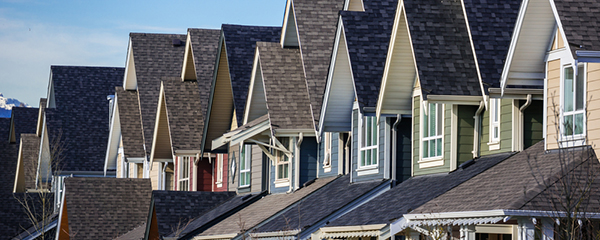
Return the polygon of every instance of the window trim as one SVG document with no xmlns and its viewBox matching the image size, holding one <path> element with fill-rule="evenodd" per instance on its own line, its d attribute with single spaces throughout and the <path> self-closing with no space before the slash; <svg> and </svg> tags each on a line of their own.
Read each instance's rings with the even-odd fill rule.
<svg viewBox="0 0 600 240">
<path fill-rule="evenodd" d="M 324 172 L 329 172 L 331 171 L 332 151 L 332 135 L 334 135 L 330 132 L 325 132 L 324 135 L 324 155 L 323 166 Z"/>
<path fill-rule="evenodd" d="M 373 116 L 366 116 L 361 114 L 359 115 L 358 138 L 359 142 L 358 143 L 358 160 L 357 164 L 359 169 L 370 169 L 377 168 L 379 165 L 379 137 L 379 129 L 377 121 L 377 117 Z M 372 118 L 374 125 L 374 129 L 376 133 L 375 143 L 370 146 L 362 146 L 363 142 L 363 130 L 366 118 Z M 374 150 L 376 162 L 367 165 L 365 160 L 365 165 L 362 164 L 362 159 L 361 159 L 363 151 L 367 151 L 370 150 Z M 371 138 L 373 135 L 371 133 Z"/>
<path fill-rule="evenodd" d="M 488 147 L 490 151 L 500 149 L 501 129 L 502 106 L 502 99 L 498 98 L 490 98 L 489 124 L 489 138 Z M 497 128 L 498 136 L 494 138 L 494 128 Z M 497 113 L 497 121 L 494 121 L 494 118 Z"/>
<path fill-rule="evenodd" d="M 420 129 L 419 133 L 420 137 L 419 142 L 419 168 L 425 168 L 441 166 L 444 164 L 445 142 L 445 117 L 446 105 L 441 103 L 429 103 L 423 100 L 423 105 L 420 109 Z M 425 110 L 429 110 L 430 107 L 429 104 L 434 104 L 437 109 L 437 105 L 441 105 L 441 114 L 436 114 L 436 117 L 441 117 L 441 126 L 437 126 L 441 129 L 441 134 L 434 137 L 424 137 L 424 129 L 423 131 L 425 116 Z M 424 142 L 434 139 L 439 139 L 437 138 L 441 138 L 442 147 L 441 151 L 441 155 L 432 157 L 423 158 L 423 148 Z"/>
<path fill-rule="evenodd" d="M 277 150 L 276 153 L 276 161 L 277 159 L 275 166 L 275 183 L 276 187 L 280 187 L 289 186 L 290 178 L 290 169 L 291 165 L 290 164 L 291 160 L 289 156 L 283 152 Z M 282 165 L 287 165 L 287 176 L 283 178 L 280 178 L 279 166 L 281 166 Z M 291 142 L 289 138 L 284 138 L 288 140 L 279 140 L 279 141 L 290 150 Z M 281 158 L 287 158 L 287 161 L 281 161 Z M 287 144 L 285 144 L 285 141 L 287 141 Z"/>
<path fill-rule="evenodd" d="M 251 175 L 251 145 L 246 145 L 248 144 L 241 143 L 240 148 L 240 155 L 239 174 L 239 178 L 238 182 L 239 188 L 243 188 L 250 187 L 251 185 L 251 176 L 250 178 L 248 182 L 246 184 L 242 185 L 242 178 L 243 174 L 245 180 L 245 174 Z M 246 167 L 247 168 L 243 169 L 242 168 L 242 162 L 243 160 Z"/>
<path fill-rule="evenodd" d="M 190 191 L 190 161 L 193 160 L 193 156 L 179 156 L 178 159 L 178 164 L 177 169 L 178 167 L 177 173 L 178 171 L 177 180 L 177 190 L 180 191 Z M 188 174 L 186 178 L 182 178 L 183 174 L 184 173 Z M 185 169 L 184 166 L 188 166 Z M 185 190 L 184 188 L 185 185 Z"/>
<path fill-rule="evenodd" d="M 575 74 L 573 64 L 569 63 L 561 66 L 560 79 L 560 101 L 559 134 L 558 132 L 560 147 L 565 147 L 580 146 L 585 144 L 586 133 L 587 129 L 587 103 L 586 99 L 587 93 L 587 64 L 583 63 L 577 64 L 577 68 L 582 67 L 581 72 L 578 68 L 577 74 Z M 573 110 L 568 112 L 564 111 L 565 101 L 564 93 L 565 89 L 565 71 L 568 67 L 573 69 Z M 582 133 L 580 134 L 565 135 L 564 120 L 566 116 L 574 116 L 578 114 L 582 114 Z M 576 86 L 578 77 L 583 71 L 583 97 L 582 95 L 583 103 L 582 110 L 576 110 Z"/>
<path fill-rule="evenodd" d="M 223 163 L 224 158 L 223 154 L 216 154 L 217 169 L 216 178 L 217 178 L 216 181 L 217 188 L 221 188 L 222 187 L 223 179 Z"/>
</svg>

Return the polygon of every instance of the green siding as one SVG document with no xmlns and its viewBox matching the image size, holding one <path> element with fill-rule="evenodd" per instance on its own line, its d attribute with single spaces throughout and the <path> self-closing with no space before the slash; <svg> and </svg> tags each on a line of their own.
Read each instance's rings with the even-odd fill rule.
<svg viewBox="0 0 600 240">
<path fill-rule="evenodd" d="M 418 171 L 418 167 L 419 169 L 418 163 L 420 155 L 420 143 L 419 145 L 420 137 L 420 108 L 421 104 L 419 95 L 418 97 L 414 97 L 413 102 L 413 152 L 412 150 L 413 156 L 413 167 L 415 174 L 415 176 Z"/>
<path fill-rule="evenodd" d="M 512 151 L 512 124 L 513 99 L 502 99 L 501 102 L 500 136 L 500 149 L 491 151 L 490 152 L 488 144 L 489 142 L 489 134 L 490 120 L 489 111 L 484 111 L 482 119 L 482 131 L 480 145 L 480 155 L 483 156 L 491 154 L 499 153 L 504 152 L 508 152 Z"/>
<path fill-rule="evenodd" d="M 413 125 L 414 123 L 413 132 L 413 164 L 414 176 L 445 172 L 448 172 L 450 169 L 451 136 L 451 127 L 452 105 L 444 105 L 444 150 L 444 164 L 443 166 L 420 169 L 418 161 L 420 157 L 420 107 L 422 103 L 420 97 L 416 96 L 418 97 L 414 97 L 413 104 Z"/>
<path fill-rule="evenodd" d="M 477 110 L 478 106 L 458 106 L 457 109 L 458 110 L 457 115 L 457 166 L 473 158 L 473 152 L 474 134 L 474 116 Z"/>
<path fill-rule="evenodd" d="M 543 101 L 537 100 L 533 100 L 529 107 L 525 109 L 523 117 L 523 138 L 524 136 L 523 144 L 524 150 L 531 146 L 543 139 Z M 522 106 L 526 101 L 521 99 L 518 106 Z"/>
</svg>

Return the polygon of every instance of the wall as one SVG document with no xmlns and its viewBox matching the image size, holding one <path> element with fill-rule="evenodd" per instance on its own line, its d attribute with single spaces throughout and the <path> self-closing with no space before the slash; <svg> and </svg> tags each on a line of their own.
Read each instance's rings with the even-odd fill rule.
<svg viewBox="0 0 600 240">
<path fill-rule="evenodd" d="M 235 165 L 236 169 L 234 173 L 228 174 L 227 178 L 228 180 L 228 191 L 236 191 L 238 190 L 239 182 L 239 165 L 240 167 L 239 160 L 239 154 L 240 146 L 241 145 L 237 144 L 235 145 L 231 145 L 228 150 L 229 151 L 228 158 L 228 169 L 231 169 L 233 163 L 235 163 Z"/>
<path fill-rule="evenodd" d="M 499 153 L 512 151 L 512 138 L 513 115 L 513 99 L 501 99 L 500 130 L 500 149 L 494 150 L 489 150 L 490 135 L 490 111 L 484 110 L 482 113 L 482 125 L 481 132 L 482 130 L 480 145 L 480 155 L 483 156 Z"/>
<path fill-rule="evenodd" d="M 317 170 L 319 167 L 322 171 L 322 161 L 320 164 L 317 160 L 317 150 L 319 146 L 316 141 L 316 137 L 304 137 L 300 147 L 300 166 L 299 187 L 306 182 L 316 178 L 317 176 Z M 333 142 L 337 142 L 337 135 L 332 134 Z M 337 173 L 337 163 L 335 167 Z M 334 147 L 337 148 L 337 143 Z M 332 151 L 332 158 L 334 157 Z M 337 153 L 335 157 L 337 158 Z"/>
<path fill-rule="evenodd" d="M 548 61 L 547 72 L 547 94 L 546 99 L 547 103 L 546 114 L 546 122 L 547 126 L 546 131 L 546 138 L 547 149 L 556 149 L 558 146 L 557 140 L 558 140 L 558 125 L 560 121 L 555 115 L 560 113 L 560 75 L 561 69 L 560 60 Z"/>
<path fill-rule="evenodd" d="M 414 176 L 446 172 L 450 171 L 451 147 L 451 127 L 452 105 L 444 104 L 444 149 L 443 158 L 444 160 L 443 165 L 435 167 L 420 168 L 419 162 L 421 154 L 420 146 L 421 136 L 420 137 L 421 129 L 420 123 L 421 119 L 420 113 L 422 104 L 420 95 L 413 98 L 413 169 L 413 174 Z"/>
<path fill-rule="evenodd" d="M 525 110 L 523 114 L 523 149 L 527 149 L 529 147 L 542 140 L 543 140 L 543 101 L 537 100 L 533 100 L 529 106 Z M 527 102 L 524 100 L 519 100 L 519 107 L 523 106 Z"/>
<path fill-rule="evenodd" d="M 196 178 L 196 191 L 212 191 L 212 168 L 214 164 L 215 159 L 211 159 L 211 161 L 207 158 L 201 158 L 196 167 L 191 159 L 190 166 L 195 166 L 196 168 L 197 177 Z M 190 167 L 190 179 L 192 179 L 193 173 L 193 169 L 194 168 Z M 191 186 L 192 181 L 190 181 L 190 189 L 192 189 Z"/>
<path fill-rule="evenodd" d="M 400 182 L 406 180 L 411 177 L 411 153 L 412 145 L 411 141 L 412 127 L 412 118 L 402 118 L 397 128 L 398 129 L 397 134 L 396 148 L 397 152 L 396 157 L 396 180 Z M 392 124 L 395 122 L 395 118 L 391 120 Z"/>
<path fill-rule="evenodd" d="M 318 145 L 318 160 L 316 168 L 318 172 L 318 177 L 321 178 L 339 175 L 338 168 L 340 163 L 338 158 L 340 157 L 339 148 L 340 142 L 339 137 L 340 139 L 340 133 L 336 132 L 332 132 L 331 135 L 332 140 L 331 149 L 331 171 L 327 172 L 324 171 L 323 164 L 325 157 L 325 145 L 324 141 L 325 137 L 325 133 L 322 133 L 321 137 L 322 141 Z"/>
<path fill-rule="evenodd" d="M 458 111 L 457 114 L 457 154 L 457 166 L 473 158 L 474 133 L 475 119 L 473 118 L 479 106 L 470 106 L 460 105 L 456 107 Z"/>
<path fill-rule="evenodd" d="M 352 182 L 357 182 L 373 180 L 378 179 L 384 179 L 386 172 L 385 165 L 390 163 L 386 163 L 385 158 L 389 151 L 386 152 L 386 137 L 389 137 L 391 133 L 391 127 L 390 123 L 389 118 L 384 117 L 380 117 L 378 125 L 378 150 L 377 148 L 378 156 L 378 162 L 377 173 L 359 176 L 358 169 L 360 160 L 359 155 L 359 134 L 358 136 L 359 128 L 359 118 L 361 115 L 358 110 L 359 109 L 354 109 L 352 115 L 352 150 L 351 167 L 350 174 L 352 174 Z"/>
<path fill-rule="evenodd" d="M 251 187 L 250 185 L 251 192 L 260 192 L 264 190 L 262 186 L 263 163 L 263 155 L 264 155 L 261 149 L 256 145 L 252 145 L 252 149 L 251 172 Z"/>
<path fill-rule="evenodd" d="M 587 134 L 589 143 L 597 152 L 598 146 L 600 143 L 600 63 L 587 63 L 587 92 L 586 101 L 587 99 Z"/>
</svg>

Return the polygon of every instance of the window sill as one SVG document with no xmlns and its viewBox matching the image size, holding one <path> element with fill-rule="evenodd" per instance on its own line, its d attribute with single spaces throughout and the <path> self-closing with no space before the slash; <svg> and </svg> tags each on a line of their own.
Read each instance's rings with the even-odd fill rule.
<svg viewBox="0 0 600 240">
<path fill-rule="evenodd" d="M 487 144 L 490 151 L 497 150 L 501 149 L 500 148 L 500 141 L 490 141 L 492 142 L 488 142 Z"/>
<path fill-rule="evenodd" d="M 375 174 L 379 173 L 379 170 L 378 165 L 369 165 L 371 166 L 366 166 L 360 167 L 357 169 L 356 170 L 358 176 L 368 175 Z"/>
<path fill-rule="evenodd" d="M 274 183 L 276 188 L 283 187 L 287 187 L 291 184 L 290 183 L 289 179 L 277 179 L 279 180 L 275 180 Z"/>
<path fill-rule="evenodd" d="M 217 182 L 215 183 L 217 187 L 217 188 L 221 188 L 222 186 L 222 182 Z"/>
<path fill-rule="evenodd" d="M 430 158 L 422 159 L 418 161 L 419 165 L 419 168 L 426 168 L 442 166 L 444 165 L 444 161 L 443 157 L 434 157 Z"/>
<path fill-rule="evenodd" d="M 324 171 L 325 173 L 330 172 L 331 172 L 331 165 L 325 165 L 327 166 L 323 166 Z"/>
<path fill-rule="evenodd" d="M 559 144 L 561 148 L 569 147 L 573 147 L 585 145 L 585 140 L 586 136 L 585 135 L 567 136 L 562 136 L 561 134 Z"/>
</svg>

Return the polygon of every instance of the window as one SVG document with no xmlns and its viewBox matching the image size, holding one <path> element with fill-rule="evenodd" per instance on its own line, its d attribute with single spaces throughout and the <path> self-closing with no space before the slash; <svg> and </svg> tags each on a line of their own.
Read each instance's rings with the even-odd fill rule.
<svg viewBox="0 0 600 240">
<path fill-rule="evenodd" d="M 376 117 L 372 116 L 363 116 L 359 122 L 360 131 L 359 134 L 360 159 L 360 163 L 359 167 L 374 166 L 378 164 L 378 155 L 377 151 L 378 143 L 378 134 L 377 121 Z"/>
<path fill-rule="evenodd" d="M 490 103 L 491 107 L 490 112 L 490 142 L 494 143 L 499 142 L 500 136 L 500 123 L 501 103 L 501 99 L 490 99 Z"/>
<path fill-rule="evenodd" d="M 582 137 L 585 127 L 584 123 L 585 107 L 584 95 L 585 73 L 585 68 L 583 64 L 578 66 L 578 73 L 575 78 L 574 70 L 572 66 L 568 66 L 563 69 L 563 77 L 562 112 L 562 137 Z"/>
<path fill-rule="evenodd" d="M 326 132 L 324 135 L 324 144 L 325 144 L 323 167 L 325 168 L 329 168 L 331 167 L 332 141 L 332 133 L 330 132 Z"/>
<path fill-rule="evenodd" d="M 222 183 L 223 181 L 223 154 L 217 154 L 217 181 L 216 181 L 218 185 Z"/>
<path fill-rule="evenodd" d="M 188 191 L 189 189 L 189 179 L 190 167 L 189 169 L 190 162 L 190 158 L 189 156 L 185 156 L 183 157 L 179 157 L 179 161 L 180 159 L 178 170 L 179 168 L 178 175 L 179 173 L 178 180 L 179 190 L 182 191 Z"/>
<path fill-rule="evenodd" d="M 443 104 L 429 103 L 427 108 L 423 115 L 423 139 L 422 143 L 423 155 L 423 159 L 428 158 L 437 158 L 442 156 L 443 140 L 442 142 L 443 135 L 442 131 L 443 127 Z"/>
<path fill-rule="evenodd" d="M 251 181 L 250 175 L 251 177 L 250 169 L 251 163 L 250 165 L 251 155 L 251 147 L 252 146 L 248 145 L 241 144 L 240 155 L 240 175 L 239 186 L 242 187 L 246 187 L 250 186 L 250 179 Z"/>
<path fill-rule="evenodd" d="M 287 179 L 288 179 L 289 175 L 289 159 L 288 155 L 281 151 L 277 151 L 277 157 L 276 176 L 276 180 Z M 282 145 L 288 147 L 289 145 L 289 138 L 282 138 L 280 141 Z"/>
</svg>

